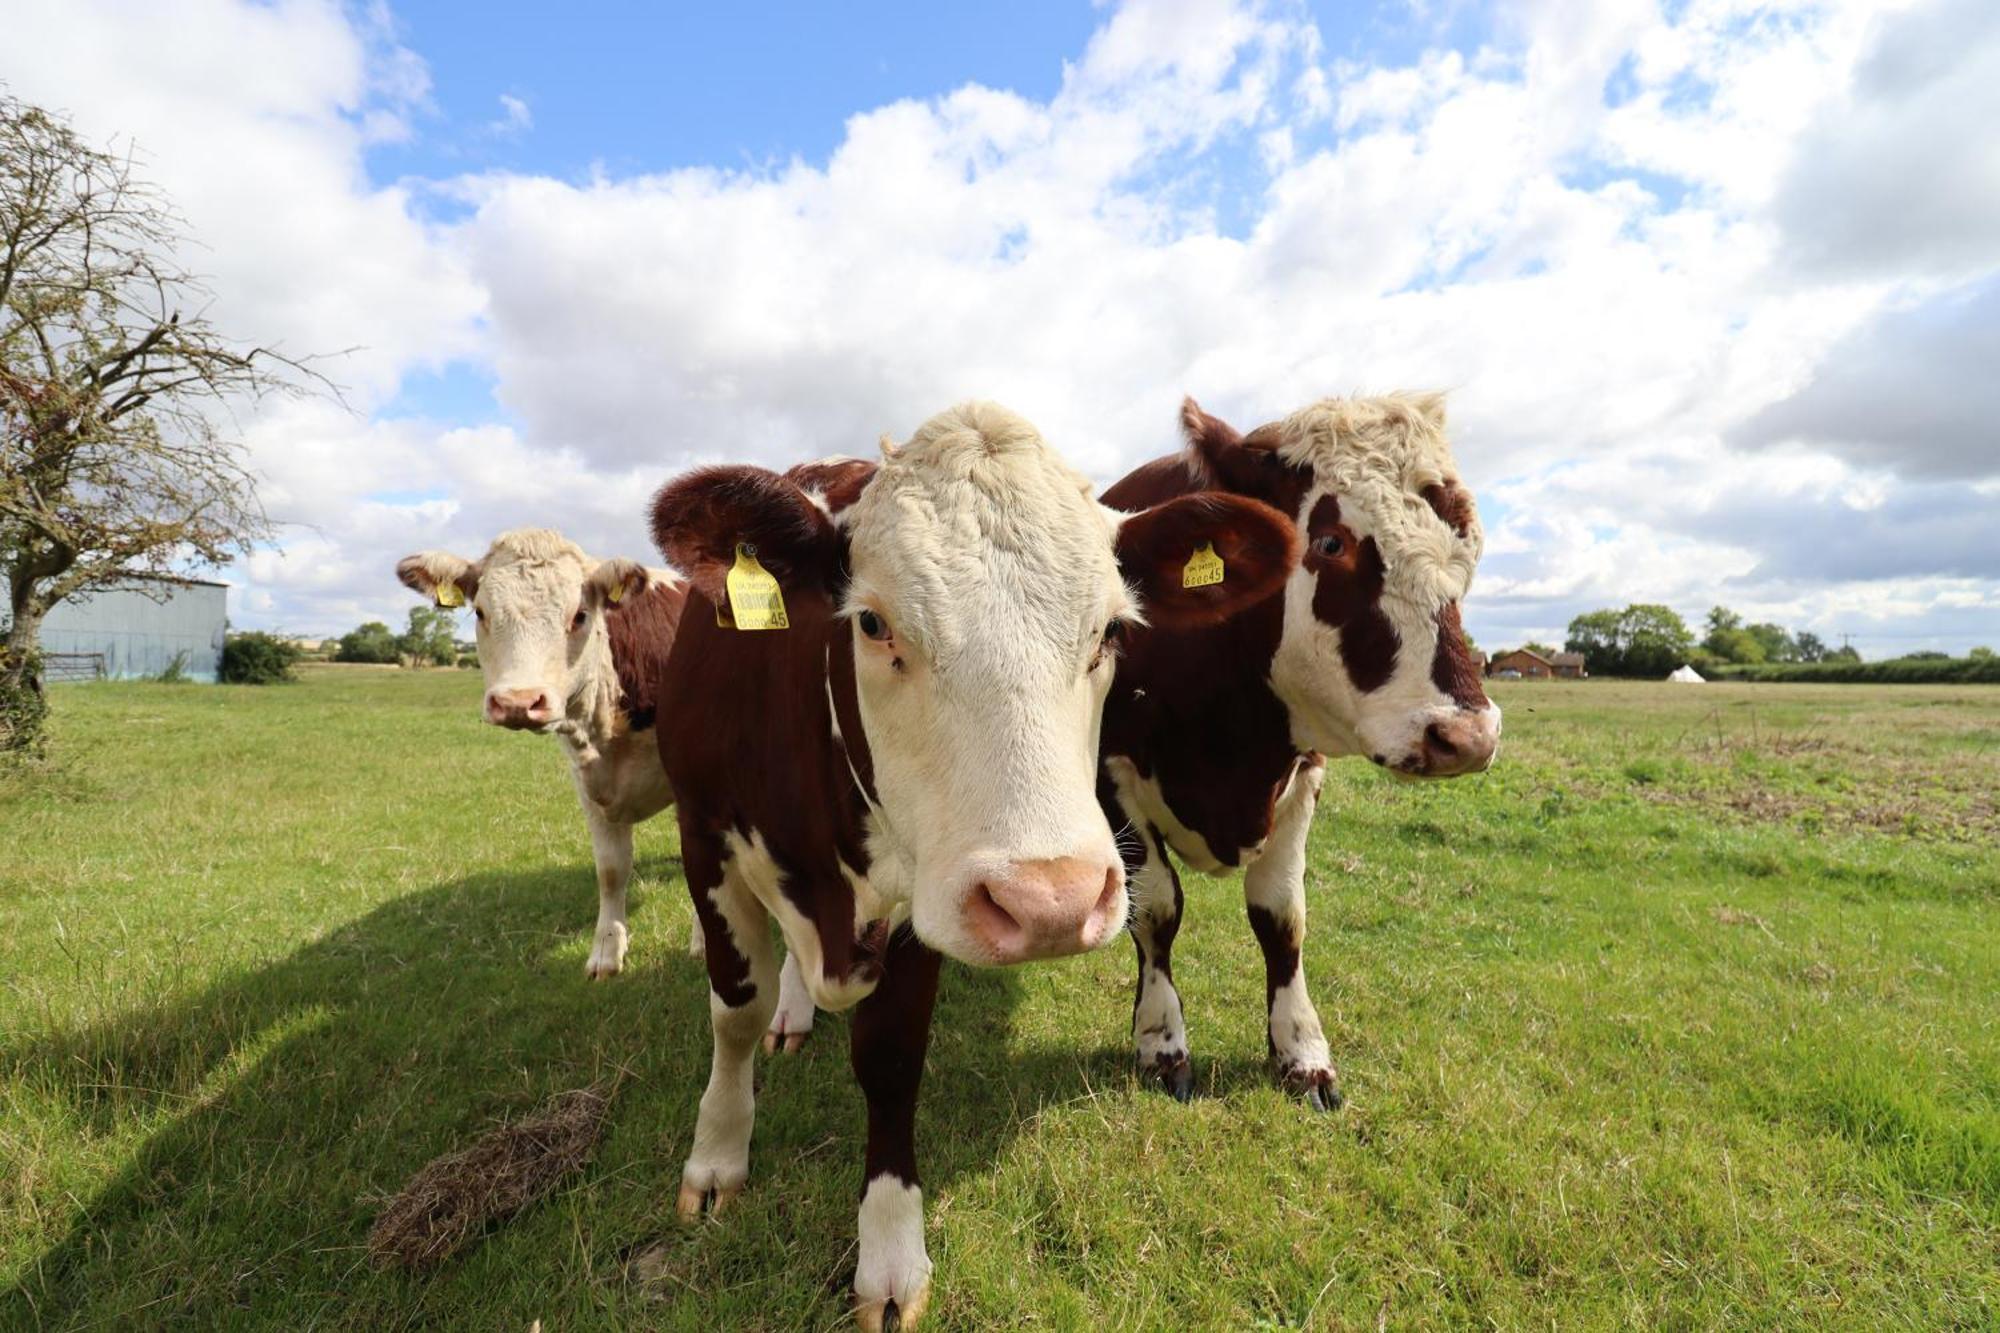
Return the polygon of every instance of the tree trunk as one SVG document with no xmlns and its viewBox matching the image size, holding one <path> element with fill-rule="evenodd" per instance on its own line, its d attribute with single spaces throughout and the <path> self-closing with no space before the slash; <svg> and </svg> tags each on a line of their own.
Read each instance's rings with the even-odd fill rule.
<svg viewBox="0 0 2000 1333">
<path fill-rule="evenodd" d="M 38 695 L 43 691 L 39 666 L 38 639 L 43 612 L 24 608 L 16 611 L 7 632 L 4 651 L 0 651 L 0 688 L 25 688 Z"/>
<path fill-rule="evenodd" d="M 5 647 L 0 650 L 0 759 L 34 758 L 42 752 L 44 726 L 48 709 L 43 687 L 38 648 L 38 634 L 43 611 L 17 609 L 7 631 Z"/>
</svg>

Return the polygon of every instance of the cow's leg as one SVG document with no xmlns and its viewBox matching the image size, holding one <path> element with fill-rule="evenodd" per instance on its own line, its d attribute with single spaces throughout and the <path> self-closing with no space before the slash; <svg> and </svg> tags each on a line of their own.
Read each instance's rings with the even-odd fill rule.
<svg viewBox="0 0 2000 1333">
<path fill-rule="evenodd" d="M 922 1200 L 915 1163 L 914 1116 L 938 983 L 940 956 L 918 942 L 908 926 L 896 932 L 885 951 L 883 977 L 877 988 L 857 1005 L 851 1025 L 851 1062 L 866 1097 L 868 1122 L 855 1289 L 858 1323 L 866 1330 L 910 1328 L 920 1316 L 928 1299 L 931 1267 L 924 1241 Z"/>
<path fill-rule="evenodd" d="M 1320 1019 L 1309 997 L 1302 959 L 1305 918 L 1304 882 L 1307 840 L 1324 769 L 1322 763 L 1303 764 L 1274 813 L 1273 827 L 1264 851 L 1246 870 L 1244 882 L 1248 918 L 1264 954 L 1267 986 L 1268 1049 L 1280 1084 L 1304 1096 L 1316 1110 L 1338 1109 L 1342 1098 Z"/>
<path fill-rule="evenodd" d="M 612 977 L 621 970 L 628 943 L 627 914 L 627 890 L 633 865 L 633 825 L 608 819 L 592 802 L 585 798 L 583 804 L 591 835 L 599 894 L 599 911 L 591 952 L 586 963 L 586 975 L 593 979 Z"/>
<path fill-rule="evenodd" d="M 794 953 L 788 950 L 780 975 L 777 1008 L 764 1037 L 764 1048 L 767 1053 L 795 1052 L 801 1048 L 813 1025 L 816 1008 Z"/>
<path fill-rule="evenodd" d="M 691 958 L 699 960 L 705 956 L 705 936 L 700 918 L 697 913 L 691 920 L 690 933 L 686 949 Z"/>
<path fill-rule="evenodd" d="M 768 914 L 740 873 L 723 854 L 718 838 L 691 835 L 683 824 L 683 865 L 704 931 L 713 1040 L 712 1071 L 698 1111 L 693 1147 L 684 1169 L 677 1210 L 684 1219 L 697 1216 L 706 1206 L 717 1212 L 739 1192 L 747 1181 L 754 1114 L 754 1057 L 758 1036 L 765 1030 L 776 1002 L 776 968 Z"/>
<path fill-rule="evenodd" d="M 1171 952 L 1180 924 L 1184 901 L 1179 878 L 1156 828 L 1145 828 L 1143 833 L 1123 839 L 1132 904 L 1129 930 L 1136 944 L 1138 970 L 1133 1013 L 1133 1032 L 1139 1065 L 1179 1102 L 1191 1099 L 1193 1079 L 1182 1004 L 1172 978 Z"/>
</svg>

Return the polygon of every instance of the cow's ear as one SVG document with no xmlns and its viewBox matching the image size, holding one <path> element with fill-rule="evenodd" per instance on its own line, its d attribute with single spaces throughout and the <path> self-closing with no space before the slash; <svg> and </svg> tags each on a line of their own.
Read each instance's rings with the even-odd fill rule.
<svg viewBox="0 0 2000 1333">
<path fill-rule="evenodd" d="M 407 556 L 397 564 L 397 575 L 404 585 L 442 606 L 463 606 L 476 596 L 481 570 L 478 564 L 446 552 L 427 551 Z"/>
<path fill-rule="evenodd" d="M 1263 426 L 1246 437 L 1224 421 L 1206 412 L 1191 396 L 1182 403 L 1180 425 L 1187 442 L 1187 456 L 1192 474 L 1205 486 L 1274 502 L 1286 493 L 1284 473 L 1289 469 L 1276 455 L 1277 426 Z"/>
<path fill-rule="evenodd" d="M 614 606 L 624 604 L 644 593 L 649 585 L 650 575 L 645 567 L 629 559 L 613 558 L 600 562 L 587 578 L 585 585 L 587 593 L 600 606 L 608 604 Z"/>
<path fill-rule="evenodd" d="M 1291 519 L 1262 502 L 1235 495 L 1211 492 L 1182 497 L 1122 518 L 1117 533 L 1117 552 L 1122 574 L 1139 595 L 1142 613 L 1150 623 L 1168 629 L 1193 628 L 1216 624 L 1277 592 L 1300 557 L 1299 539 Z"/>
<path fill-rule="evenodd" d="M 802 587 L 829 589 L 839 575 L 842 541 L 833 520 L 798 485 L 766 469 L 743 465 L 701 468 L 667 484 L 656 494 L 651 511 L 652 536 L 664 556 L 710 601 L 719 605 L 726 599 L 725 581 L 741 547 L 750 546 L 757 562 L 778 580 L 781 590 Z"/>
</svg>

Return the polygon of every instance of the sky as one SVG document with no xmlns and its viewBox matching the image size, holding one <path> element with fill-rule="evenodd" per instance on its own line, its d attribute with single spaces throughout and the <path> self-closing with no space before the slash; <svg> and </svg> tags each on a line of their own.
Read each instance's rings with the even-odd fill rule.
<svg viewBox="0 0 2000 1333">
<path fill-rule="evenodd" d="M 595 554 L 652 558 L 642 511 L 660 482 L 694 463 L 862 454 L 968 396 L 1007 402 L 1101 484 L 1174 448 L 1182 394 L 1246 429 L 1331 394 L 1446 389 L 1457 458 L 1485 516 L 1488 547 L 1464 617 L 1482 647 L 1557 640 L 1577 612 L 1635 601 L 1667 602 L 1695 622 L 1716 602 L 1882 656 L 2000 642 L 2000 135 L 2000 6 L 1984 0 L 1285 3 L 621 4 L 7 0 L 0 84 L 126 151 L 178 204 L 214 322 L 235 337 L 325 359 L 342 397 L 266 400 L 235 415 L 282 539 L 227 567 L 233 624 L 318 635 L 406 615 L 395 560 L 428 547 L 477 556 L 506 527 L 556 526 Z"/>
</svg>

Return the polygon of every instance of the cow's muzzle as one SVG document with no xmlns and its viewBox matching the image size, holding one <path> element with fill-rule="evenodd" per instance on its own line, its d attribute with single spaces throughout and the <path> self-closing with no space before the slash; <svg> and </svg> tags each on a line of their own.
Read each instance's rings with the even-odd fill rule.
<svg viewBox="0 0 2000 1333">
<path fill-rule="evenodd" d="M 1428 723 L 1412 751 L 1394 766 L 1397 771 L 1410 776 L 1432 778 L 1449 777 L 1484 771 L 1491 765 L 1497 751 L 1500 732 L 1500 716 L 1498 708 L 1461 710 Z"/>
<path fill-rule="evenodd" d="M 1122 864 L 1085 857 L 1066 857 L 1044 860 L 1016 861 L 978 878 L 963 901 L 965 931 L 993 963 L 1004 965 L 1083 952 L 1095 947 L 1124 925 L 1126 904 Z"/>
<path fill-rule="evenodd" d="M 485 719 L 490 723 L 516 730 L 537 730 L 545 727 L 556 719 L 555 709 L 547 692 L 538 689 L 488 691 L 485 701 Z"/>
</svg>

